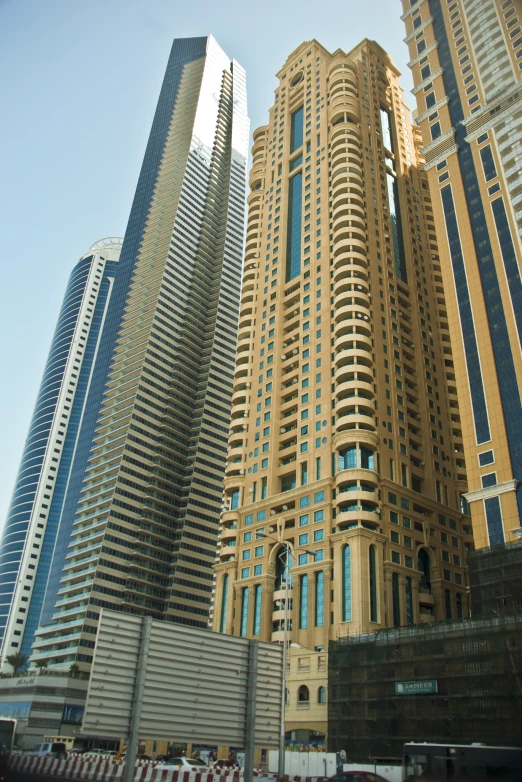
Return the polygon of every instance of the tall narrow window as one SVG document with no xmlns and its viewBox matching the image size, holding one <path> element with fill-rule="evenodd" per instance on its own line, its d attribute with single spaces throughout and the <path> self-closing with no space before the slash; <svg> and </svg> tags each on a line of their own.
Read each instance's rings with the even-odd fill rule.
<svg viewBox="0 0 522 782">
<path fill-rule="evenodd" d="M 241 637 L 246 637 L 247 633 L 248 614 L 249 592 L 248 587 L 242 589 L 241 617 L 241 621 L 240 632 Z"/>
<path fill-rule="evenodd" d="M 296 473 L 294 472 L 282 477 L 281 482 L 281 492 L 289 491 L 296 488 Z"/>
<path fill-rule="evenodd" d="M 324 573 L 320 570 L 316 575 L 315 605 L 315 627 L 324 627 Z"/>
<path fill-rule="evenodd" d="M 362 446 L 361 445 L 360 452 L 360 464 L 361 468 L 366 469 L 374 470 L 374 452 Z"/>
<path fill-rule="evenodd" d="M 406 577 L 405 589 L 406 593 L 406 621 L 408 625 L 412 625 L 414 623 L 413 606 L 412 581 L 411 577 Z"/>
<path fill-rule="evenodd" d="M 400 610 L 400 594 L 399 575 L 396 573 L 392 573 L 392 595 L 393 617 L 393 622 L 395 627 L 400 627 L 401 623 Z"/>
<path fill-rule="evenodd" d="M 288 209 L 287 236 L 286 261 L 286 282 L 299 275 L 301 270 L 302 206 L 302 173 L 299 172 L 292 177 L 289 182 Z"/>
<path fill-rule="evenodd" d="M 496 168 L 490 145 L 487 145 L 480 150 L 480 153 L 482 161 L 485 177 L 487 182 L 491 181 L 492 179 L 496 178 L 497 174 Z"/>
<path fill-rule="evenodd" d="M 261 616 L 262 594 L 262 588 L 259 584 L 254 587 L 254 608 L 253 631 L 253 635 L 255 636 L 260 634 Z"/>
<path fill-rule="evenodd" d="M 290 153 L 291 154 L 302 146 L 303 142 L 304 107 L 302 106 L 291 114 Z"/>
<path fill-rule="evenodd" d="M 390 216 L 393 246 L 396 273 L 399 278 L 407 282 L 404 245 L 400 207 L 399 192 L 396 178 L 389 172 L 386 173 Z"/>
<path fill-rule="evenodd" d="M 351 621 L 351 569 L 350 546 L 346 545 L 342 552 L 342 621 Z"/>
<path fill-rule="evenodd" d="M 462 618 L 463 616 L 462 596 L 461 593 L 457 593 L 456 596 L 456 608 L 457 618 Z"/>
<path fill-rule="evenodd" d="M 442 504 L 442 496 L 441 483 L 440 481 L 436 481 L 436 493 L 437 501 Z"/>
<path fill-rule="evenodd" d="M 229 577 L 227 573 L 223 578 L 222 585 L 221 611 L 220 622 L 220 633 L 226 633 L 226 621 L 227 607 L 228 597 Z"/>
<path fill-rule="evenodd" d="M 301 485 L 305 486 L 308 482 L 308 464 L 306 461 L 301 463 Z"/>
<path fill-rule="evenodd" d="M 460 508 L 462 513 L 469 516 L 471 515 L 470 510 L 470 506 L 464 494 L 462 492 L 460 495 Z"/>
<path fill-rule="evenodd" d="M 263 477 L 261 480 L 261 499 L 266 499 L 267 497 L 267 477 Z"/>
<path fill-rule="evenodd" d="M 351 446 L 339 453 L 338 462 L 338 469 L 341 470 L 356 468 L 357 466 L 357 450 L 356 446 Z"/>
<path fill-rule="evenodd" d="M 316 480 L 320 480 L 321 478 L 321 458 L 317 456 L 316 461 Z"/>
<path fill-rule="evenodd" d="M 375 546 L 371 545 L 369 549 L 369 576 L 370 598 L 370 620 L 374 622 L 378 622 L 378 611 L 377 590 L 376 553 Z"/>
<path fill-rule="evenodd" d="M 308 578 L 307 574 L 300 577 L 300 616 L 299 625 L 300 629 L 306 629 L 308 626 Z"/>
<path fill-rule="evenodd" d="M 445 613 L 446 619 L 451 619 L 452 617 L 451 594 L 450 590 L 445 590 Z"/>
<path fill-rule="evenodd" d="M 240 494 L 239 489 L 237 489 L 232 492 L 231 497 L 231 505 L 230 503 L 231 510 L 235 510 L 238 509 L 239 505 Z"/>
<path fill-rule="evenodd" d="M 497 496 L 484 500 L 484 505 L 486 513 L 486 519 L 489 537 L 489 541 L 491 546 L 503 544 L 505 540 L 503 528 L 500 498 Z"/>
<path fill-rule="evenodd" d="M 394 151 L 393 143 L 393 139 L 391 129 L 391 121 L 389 113 L 385 109 L 381 108 L 380 112 L 381 122 L 381 126 L 383 141 L 385 148 L 392 152 Z"/>
</svg>

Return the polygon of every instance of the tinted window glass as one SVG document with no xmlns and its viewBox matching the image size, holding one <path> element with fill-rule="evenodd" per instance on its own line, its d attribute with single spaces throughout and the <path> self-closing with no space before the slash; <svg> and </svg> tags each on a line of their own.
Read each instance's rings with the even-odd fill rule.
<svg viewBox="0 0 522 782">
<path fill-rule="evenodd" d="M 489 181 L 495 178 L 497 175 L 495 164 L 492 153 L 490 144 L 480 150 L 481 157 L 486 181 Z"/>
</svg>

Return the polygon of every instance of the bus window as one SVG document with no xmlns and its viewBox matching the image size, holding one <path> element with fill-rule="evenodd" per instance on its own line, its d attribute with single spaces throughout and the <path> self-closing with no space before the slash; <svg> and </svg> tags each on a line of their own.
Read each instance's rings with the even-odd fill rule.
<svg viewBox="0 0 522 782">
<path fill-rule="evenodd" d="M 404 780 L 413 780 L 427 772 L 428 768 L 428 755 L 416 754 L 414 755 L 405 755 L 404 760 Z"/>
</svg>

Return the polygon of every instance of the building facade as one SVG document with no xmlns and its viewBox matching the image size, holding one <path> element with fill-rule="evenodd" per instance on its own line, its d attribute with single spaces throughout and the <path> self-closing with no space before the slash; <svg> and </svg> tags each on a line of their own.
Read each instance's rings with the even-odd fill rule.
<svg viewBox="0 0 522 782">
<path fill-rule="evenodd" d="M 59 537 L 58 533 L 65 494 L 71 474 L 71 466 L 85 409 L 88 391 L 112 294 L 114 280 L 121 248 L 122 239 L 110 238 L 95 243 L 80 259 L 71 274 L 56 327 L 25 446 L 0 546 L 0 582 L 1 586 L 0 629 L 2 639 L 1 664 L 5 666 L 5 657 L 18 652 L 28 657 L 40 618 L 50 562 Z"/>
<path fill-rule="evenodd" d="M 100 609 L 104 607 L 205 627 L 209 610 L 227 444 L 240 292 L 248 125 L 244 71 L 211 37 L 175 40 L 163 84 L 122 249 L 116 299 L 105 350 L 105 380 L 101 371 L 96 383 L 101 397 L 99 412 L 91 417 L 92 437 L 85 435 L 76 473 L 77 479 L 68 499 L 70 532 L 60 558 L 54 561 L 47 590 L 45 623 L 38 631 L 32 661 L 47 659 L 52 667 L 76 663 L 87 669 L 91 661 Z"/>
<path fill-rule="evenodd" d="M 268 125 L 255 130 L 238 343 L 214 615 L 214 630 L 278 642 L 284 639 L 285 592 L 288 585 L 288 623 L 293 657 L 310 659 L 300 684 L 298 663 L 292 662 L 287 709 L 297 716 L 286 724 L 289 732 L 307 728 L 307 713 L 315 712 L 309 731 L 316 732 L 327 707 L 314 701 L 324 697 L 327 673 L 319 668 L 319 658 L 332 638 L 466 615 L 468 606 L 464 553 L 472 539 L 467 517 L 461 513 L 461 495 L 467 488 L 448 320 L 427 177 L 423 171 L 418 129 L 412 127 L 398 82 L 399 72 L 381 47 L 367 39 L 347 54 L 340 50 L 331 54 L 315 41 L 305 43 L 292 53 L 281 70 Z M 293 549 L 291 580 L 288 584 L 283 542 Z"/>
<path fill-rule="evenodd" d="M 404 0 L 403 7 L 417 106 L 417 121 L 422 133 L 426 172 L 432 196 L 434 221 L 436 225 L 456 372 L 456 385 L 461 405 L 461 422 L 475 544 L 478 549 L 512 542 L 520 535 L 522 460 L 521 382 L 522 286 L 520 271 L 522 260 L 522 182 L 520 157 L 522 153 L 522 5 L 516 0 Z"/>
</svg>

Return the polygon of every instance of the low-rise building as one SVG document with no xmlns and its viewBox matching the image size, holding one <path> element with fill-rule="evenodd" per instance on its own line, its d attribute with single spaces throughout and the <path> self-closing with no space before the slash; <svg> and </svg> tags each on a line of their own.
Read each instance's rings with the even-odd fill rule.
<svg viewBox="0 0 522 782">
<path fill-rule="evenodd" d="M 60 736 L 75 737 L 87 743 L 87 737 L 80 734 L 89 680 L 84 674 L 71 674 L 67 672 L 57 672 L 47 673 L 43 671 L 39 674 L 25 672 L 17 676 L 5 676 L 0 679 L 0 717 L 10 717 L 18 720 L 16 742 L 26 750 L 49 736 Z"/>
</svg>

